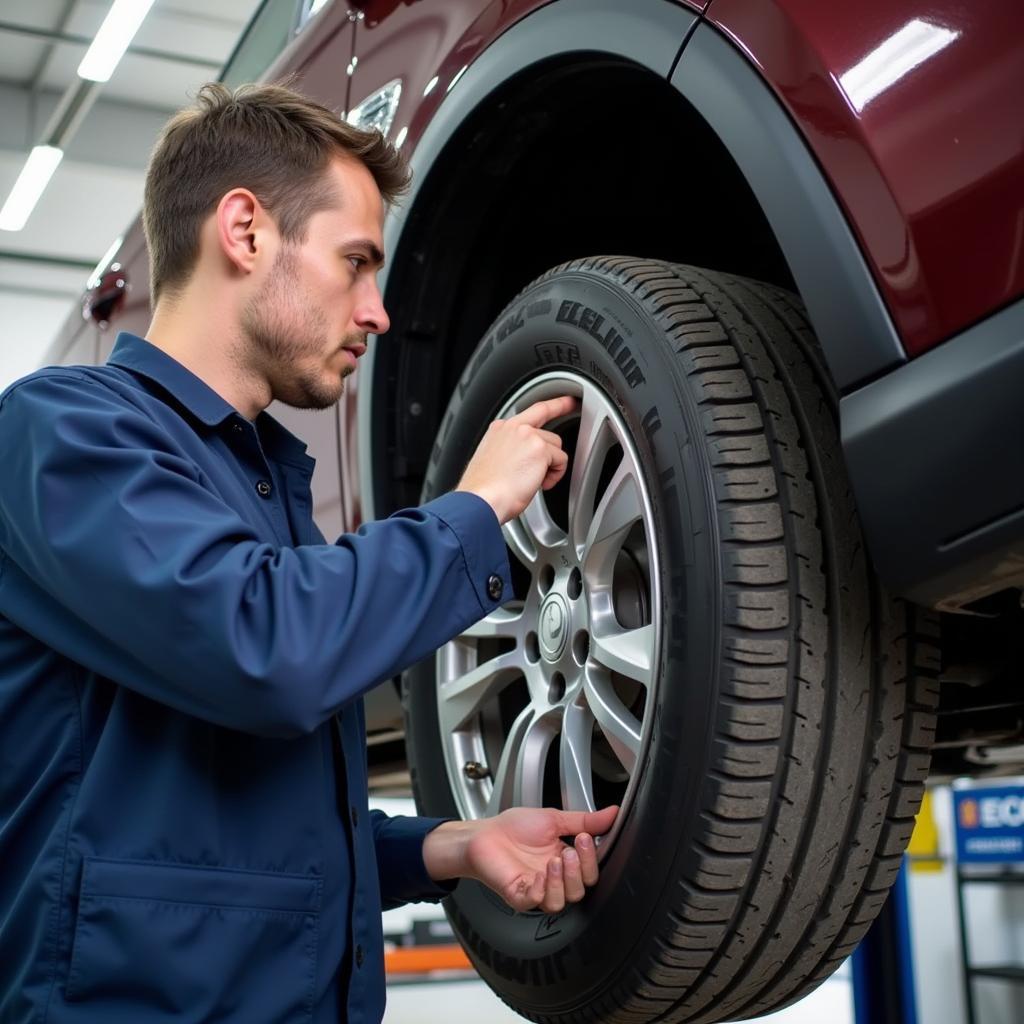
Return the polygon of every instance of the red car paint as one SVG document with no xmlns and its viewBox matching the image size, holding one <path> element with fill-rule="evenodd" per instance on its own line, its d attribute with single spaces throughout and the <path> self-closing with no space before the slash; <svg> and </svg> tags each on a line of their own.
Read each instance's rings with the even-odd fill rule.
<svg viewBox="0 0 1024 1024">
<path fill-rule="evenodd" d="M 861 242 L 909 356 L 914 357 L 1024 293 L 1024 49 L 1024 6 L 992 0 L 931 0 L 922 4 L 867 0 L 856 4 L 834 4 L 811 0 L 713 0 L 706 15 L 744 51 L 779 96 L 811 146 Z M 843 89 L 860 64 L 862 85 L 871 55 L 902 30 L 908 46 L 914 43 L 913 21 L 925 27 L 916 34 L 926 53 L 929 34 L 939 49 L 860 107 Z M 890 68 L 898 56 L 890 46 L 886 62 Z"/>
</svg>

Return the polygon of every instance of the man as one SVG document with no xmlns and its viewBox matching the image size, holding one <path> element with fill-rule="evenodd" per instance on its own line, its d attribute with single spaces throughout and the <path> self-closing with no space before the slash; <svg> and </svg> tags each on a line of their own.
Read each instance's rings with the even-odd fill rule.
<svg viewBox="0 0 1024 1024">
<path fill-rule="evenodd" d="M 332 406 L 372 335 L 389 328 L 377 284 L 385 206 L 405 187 L 406 172 L 392 147 L 285 88 L 210 86 L 163 131 L 147 173 L 144 219 L 151 259 L 153 319 L 146 339 L 121 334 L 106 367 L 46 368 L 15 384 L 0 399 L 0 863 L 0 1019 L 6 1022 L 377 1021 L 384 1007 L 380 906 L 442 897 L 461 876 L 488 884 L 516 910 L 558 911 L 597 879 L 593 834 L 610 829 L 616 808 L 587 815 L 521 808 L 475 823 L 386 817 L 368 812 L 361 693 L 426 655 L 512 596 L 500 524 L 521 513 L 536 491 L 561 479 L 568 459 L 546 423 L 572 409 L 571 398 L 543 402 L 489 429 L 455 492 L 327 544 L 311 522 L 310 460 L 302 444 L 263 411 L 274 398 L 307 409 Z"/>
</svg>

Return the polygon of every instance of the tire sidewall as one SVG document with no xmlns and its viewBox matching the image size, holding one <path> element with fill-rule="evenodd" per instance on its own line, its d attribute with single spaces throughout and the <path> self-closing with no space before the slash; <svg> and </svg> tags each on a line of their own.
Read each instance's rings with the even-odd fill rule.
<svg viewBox="0 0 1024 1024">
<path fill-rule="evenodd" d="M 693 841 L 700 838 L 701 791 L 712 756 L 711 743 L 718 702 L 718 669 L 721 623 L 721 575 L 712 473 L 696 406 L 668 337 L 646 309 L 598 271 L 561 270 L 541 279 L 512 302 L 477 347 L 453 393 L 434 447 L 423 491 L 426 500 L 452 488 L 488 424 L 519 387 L 545 373 L 569 372 L 590 379 L 619 410 L 634 444 L 651 500 L 660 555 L 661 617 L 660 671 L 649 742 L 635 793 L 617 840 L 603 861 L 599 885 L 560 915 L 514 914 L 497 895 L 476 882 L 463 881 L 445 904 L 454 927 L 482 976 L 520 1007 L 555 1013 L 591 1001 L 616 981 L 639 948 L 653 940 L 652 920 L 667 912 L 666 887 L 693 870 Z M 406 676 L 407 742 L 416 798 L 423 814 L 457 817 L 440 743 L 434 661 L 431 657 Z"/>
</svg>

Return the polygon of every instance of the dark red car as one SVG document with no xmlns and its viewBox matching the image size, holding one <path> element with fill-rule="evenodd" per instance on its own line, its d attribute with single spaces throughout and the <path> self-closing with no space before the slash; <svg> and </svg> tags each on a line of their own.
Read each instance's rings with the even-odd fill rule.
<svg viewBox="0 0 1024 1024">
<path fill-rule="evenodd" d="M 412 194 L 386 223 L 388 335 L 373 344 L 334 419 L 275 410 L 312 445 L 319 524 L 329 535 L 451 487 L 487 422 L 546 394 L 574 392 L 582 411 L 557 426 L 573 456 L 571 475 L 506 528 L 518 598 L 410 672 L 402 684 L 409 769 L 420 805 L 431 814 L 479 816 L 513 804 L 622 805 L 596 892 L 560 915 L 514 914 L 489 890 L 464 882 L 449 901 L 449 918 L 481 974 L 513 1006 L 535 1021 L 723 1021 L 765 1013 L 804 995 L 850 954 L 883 904 L 911 832 L 930 761 L 942 774 L 1019 770 L 1024 761 L 1021 588 L 1024 583 L 1024 57 L 1024 8 L 1013 0 L 870 0 L 850 5 L 808 0 L 373 0 L 325 3 L 266 0 L 224 73 L 230 83 L 298 71 L 302 89 L 400 143 L 416 173 Z M 96 317 L 143 334 L 148 321 L 146 256 L 138 223 L 88 305 Z M 383 765 L 403 729 L 394 681 L 371 694 L 371 758 Z M 104 360 L 113 337 L 78 319 L 65 335 L 65 361 Z"/>
</svg>

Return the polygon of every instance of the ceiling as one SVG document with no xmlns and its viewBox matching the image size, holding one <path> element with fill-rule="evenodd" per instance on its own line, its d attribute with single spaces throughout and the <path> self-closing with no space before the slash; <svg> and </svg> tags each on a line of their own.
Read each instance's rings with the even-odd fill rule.
<svg viewBox="0 0 1024 1024">
<path fill-rule="evenodd" d="M 0 321 L 4 326 L 0 350 L 0 388 L 37 366 L 67 313 L 79 299 L 90 272 L 114 240 L 134 218 L 141 205 L 144 170 L 152 144 L 166 117 L 186 103 L 203 82 L 215 78 L 257 5 L 257 0 L 156 0 L 125 55 L 67 147 L 65 157 L 22 231 L 0 231 Z M 35 0 L 30 4 L 0 0 L 0 205 L 6 198 L 32 146 L 40 141 L 49 117 L 69 84 L 75 82 L 77 66 L 111 6 L 111 0 Z"/>
</svg>

